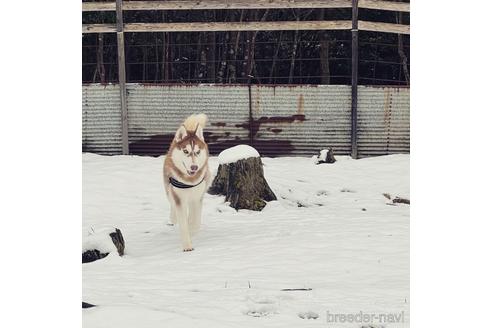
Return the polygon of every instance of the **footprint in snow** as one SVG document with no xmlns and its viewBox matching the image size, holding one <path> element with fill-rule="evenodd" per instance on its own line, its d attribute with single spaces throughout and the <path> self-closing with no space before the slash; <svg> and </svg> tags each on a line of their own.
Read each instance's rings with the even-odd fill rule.
<svg viewBox="0 0 492 328">
<path fill-rule="evenodd" d="M 306 312 L 302 312 L 298 313 L 298 316 L 302 319 L 313 319 L 315 320 L 319 318 L 319 315 L 316 313 L 312 311 L 308 311 Z"/>
<path fill-rule="evenodd" d="M 278 313 L 278 309 L 276 300 L 269 297 L 257 297 L 252 298 L 250 297 L 248 298 L 247 307 L 242 313 L 249 316 L 258 317 L 263 317 Z"/>
<path fill-rule="evenodd" d="M 277 307 L 271 304 L 257 304 L 242 312 L 246 315 L 256 317 L 263 317 L 278 313 Z"/>
</svg>

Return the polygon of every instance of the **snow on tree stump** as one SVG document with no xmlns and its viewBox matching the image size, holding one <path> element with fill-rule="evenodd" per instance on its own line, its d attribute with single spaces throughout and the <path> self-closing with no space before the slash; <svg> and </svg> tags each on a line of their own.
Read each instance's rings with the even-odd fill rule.
<svg viewBox="0 0 492 328">
<path fill-rule="evenodd" d="M 125 243 L 120 229 L 116 228 L 110 229 L 103 229 L 97 232 L 93 231 L 87 238 L 84 243 L 82 249 L 82 263 L 87 263 L 95 261 L 103 258 L 116 249 L 120 257 L 124 254 Z"/>
<path fill-rule="evenodd" d="M 323 163 L 331 164 L 336 162 L 336 160 L 334 156 L 332 148 L 327 148 L 329 149 L 325 149 L 321 150 L 319 155 L 317 156 L 313 156 L 314 161 L 315 159 L 315 164 L 325 164 Z"/>
<path fill-rule="evenodd" d="M 226 195 L 225 201 L 230 202 L 230 206 L 236 209 L 246 209 L 260 211 L 266 206 L 266 202 L 277 199 L 264 177 L 263 166 L 259 153 L 254 148 L 247 145 L 240 145 L 226 149 L 219 154 L 219 166 L 217 174 L 214 179 L 208 193 L 215 195 Z"/>
</svg>

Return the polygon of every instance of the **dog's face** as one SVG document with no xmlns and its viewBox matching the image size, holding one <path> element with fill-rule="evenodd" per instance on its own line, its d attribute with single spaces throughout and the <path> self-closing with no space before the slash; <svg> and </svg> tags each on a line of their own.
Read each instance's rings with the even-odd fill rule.
<svg viewBox="0 0 492 328">
<path fill-rule="evenodd" d="M 177 132 L 174 140 L 175 142 L 175 146 L 172 151 L 171 156 L 175 166 L 186 175 L 190 176 L 194 176 L 202 167 L 206 165 L 208 157 L 208 150 L 203 137 L 203 131 L 201 127 L 197 127 L 195 132 L 186 131 L 186 129 L 182 126 Z"/>
</svg>

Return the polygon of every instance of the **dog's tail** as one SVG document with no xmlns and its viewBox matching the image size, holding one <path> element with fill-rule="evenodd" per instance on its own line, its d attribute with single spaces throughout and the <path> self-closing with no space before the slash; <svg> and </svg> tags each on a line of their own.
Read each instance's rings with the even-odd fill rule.
<svg viewBox="0 0 492 328">
<path fill-rule="evenodd" d="M 196 130 L 198 125 L 203 129 L 205 126 L 208 118 L 207 118 L 206 114 L 200 113 L 202 114 L 195 114 L 191 115 L 185 120 L 183 124 L 187 131 L 194 131 Z"/>
</svg>

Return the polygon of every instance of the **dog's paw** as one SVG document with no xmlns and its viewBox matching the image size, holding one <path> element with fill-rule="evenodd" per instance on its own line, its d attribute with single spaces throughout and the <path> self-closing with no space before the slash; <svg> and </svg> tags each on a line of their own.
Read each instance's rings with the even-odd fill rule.
<svg viewBox="0 0 492 328">
<path fill-rule="evenodd" d="M 184 247 L 183 252 L 189 252 L 194 250 L 195 249 L 191 247 L 189 248 L 185 248 Z"/>
</svg>

